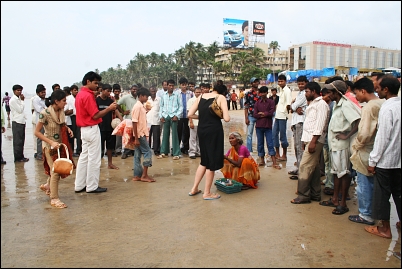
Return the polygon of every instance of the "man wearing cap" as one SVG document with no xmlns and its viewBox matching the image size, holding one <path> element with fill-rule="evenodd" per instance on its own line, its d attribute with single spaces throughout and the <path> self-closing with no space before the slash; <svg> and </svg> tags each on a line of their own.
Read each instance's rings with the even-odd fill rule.
<svg viewBox="0 0 402 269">
<path fill-rule="evenodd" d="M 291 91 L 286 84 L 286 75 L 278 75 L 278 93 L 279 101 L 276 108 L 275 116 L 275 120 L 273 128 L 273 135 L 274 145 L 276 152 L 276 156 L 275 156 L 278 161 L 287 161 L 287 151 L 288 143 L 286 135 L 287 122 L 289 110 L 291 109 L 291 104 L 292 100 L 291 95 Z M 283 152 L 281 157 L 279 149 L 280 143 L 283 151 Z"/>
<path fill-rule="evenodd" d="M 256 122 L 256 118 L 253 117 L 255 103 L 259 100 L 258 90 L 259 80 L 258 78 L 252 77 L 250 81 L 252 87 L 250 91 L 248 91 L 245 95 L 245 101 L 244 106 L 245 110 L 245 122 L 247 126 L 247 148 L 249 152 L 253 152 L 252 147 L 252 140 L 254 127 Z"/>
<path fill-rule="evenodd" d="M 354 139 L 353 135 L 357 132 L 361 113 L 360 109 L 349 99 L 344 96 L 348 87 L 345 82 L 341 80 L 337 80 L 323 86 L 329 90 L 329 98 L 336 102 L 328 128 L 328 141 L 330 153 L 330 157 L 332 162 L 331 173 L 334 174 L 334 195 L 327 201 L 320 202 L 320 205 L 333 207 L 337 207 L 331 212 L 336 215 L 341 215 L 350 211 L 346 204 L 347 196 L 351 181 L 350 170 L 350 142 Z M 341 202 L 338 201 L 339 194 L 341 194 Z"/>
<path fill-rule="evenodd" d="M 123 119 L 130 119 L 131 121 L 131 111 L 138 99 L 137 94 L 138 87 L 135 83 L 131 88 L 131 94 L 124 95 L 123 97 L 119 99 L 117 103 L 118 105 L 118 110 L 123 116 L 124 114 Z M 129 156 L 133 156 L 134 154 L 134 150 L 126 149 L 124 149 L 121 158 L 125 159 Z M 126 110 L 122 111 L 124 110 L 120 106 L 124 105 L 126 109 Z"/>
</svg>

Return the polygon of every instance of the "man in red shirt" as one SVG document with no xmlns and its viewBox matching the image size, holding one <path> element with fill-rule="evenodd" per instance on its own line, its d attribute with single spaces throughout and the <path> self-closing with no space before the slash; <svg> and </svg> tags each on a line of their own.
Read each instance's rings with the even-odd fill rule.
<svg viewBox="0 0 402 269">
<path fill-rule="evenodd" d="M 82 151 L 78 160 L 76 171 L 75 188 L 76 193 L 85 191 L 88 193 L 95 193 L 106 192 L 108 188 L 103 188 L 99 187 L 99 182 L 101 159 L 101 141 L 99 125 L 98 124 L 102 122 L 102 117 L 111 111 L 114 111 L 117 107 L 116 101 L 114 102 L 104 109 L 99 111 L 95 98 L 94 93 L 97 89 L 101 80 L 101 76 L 93 71 L 89 71 L 83 78 L 82 83 L 84 85 L 76 96 L 75 104 L 76 108 L 76 122 L 81 131 Z"/>
</svg>

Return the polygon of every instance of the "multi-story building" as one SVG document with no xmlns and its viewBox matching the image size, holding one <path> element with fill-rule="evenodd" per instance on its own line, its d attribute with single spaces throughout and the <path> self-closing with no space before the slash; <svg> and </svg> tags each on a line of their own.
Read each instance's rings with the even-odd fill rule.
<svg viewBox="0 0 402 269">
<path fill-rule="evenodd" d="M 312 69 L 321 69 L 329 67 L 334 67 L 338 69 L 353 67 L 357 68 L 361 71 L 366 72 L 370 72 L 375 69 L 382 69 L 390 67 L 401 67 L 401 50 L 394 50 L 379 48 L 372 46 L 365 46 L 344 44 L 316 41 L 306 43 L 293 45 L 286 50 L 281 50 L 273 52 L 269 49 L 269 44 L 265 43 L 255 43 L 255 47 L 261 48 L 264 52 L 264 63 L 258 65 L 262 68 L 270 69 L 275 71 L 280 70 L 291 70 L 289 71 Z M 235 54 L 241 51 L 251 52 L 250 48 L 247 50 L 235 48 L 227 48 L 220 51 L 215 56 L 215 62 L 223 62 L 230 65 L 231 55 Z M 238 76 L 242 73 L 239 67 L 234 66 L 232 70 L 233 76 Z M 209 77 L 209 73 L 205 70 L 199 70 L 199 75 L 202 74 Z"/>
<path fill-rule="evenodd" d="M 310 42 L 297 45 L 293 45 L 288 49 L 289 61 L 289 70 L 320 69 L 328 67 L 336 67 L 338 66 L 353 67 L 360 69 L 379 69 L 391 67 L 401 67 L 401 51 L 379 48 L 372 46 L 364 46 L 316 41 Z"/>
</svg>

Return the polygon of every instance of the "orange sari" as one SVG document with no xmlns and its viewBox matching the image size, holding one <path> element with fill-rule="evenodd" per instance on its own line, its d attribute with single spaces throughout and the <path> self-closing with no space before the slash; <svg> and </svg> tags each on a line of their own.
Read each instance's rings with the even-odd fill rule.
<svg viewBox="0 0 402 269">
<path fill-rule="evenodd" d="M 224 177 L 235 180 L 239 182 L 252 188 L 256 189 L 258 188 L 257 184 L 260 177 L 259 167 L 255 161 L 252 156 L 244 157 L 240 168 L 233 165 L 228 161 L 224 158 L 224 165 L 221 169 L 222 174 L 223 172 Z M 228 157 L 234 160 L 238 162 L 239 156 L 234 147 L 231 147 L 230 153 Z"/>
</svg>

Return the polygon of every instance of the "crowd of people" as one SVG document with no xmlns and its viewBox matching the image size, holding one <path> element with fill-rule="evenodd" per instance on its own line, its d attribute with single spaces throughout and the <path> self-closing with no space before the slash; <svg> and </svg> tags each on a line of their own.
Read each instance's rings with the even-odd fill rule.
<svg viewBox="0 0 402 269">
<path fill-rule="evenodd" d="M 215 85 L 203 84 L 198 86 L 184 77 L 179 79 L 177 88 L 173 79 L 162 81 L 162 90 L 153 85 L 148 89 L 138 83 L 132 85 L 129 94 L 123 95 L 119 84 L 102 84 L 100 75 L 91 71 L 83 77 L 81 90 L 75 85 L 61 89 L 59 84 L 53 84 L 51 96 L 46 99 L 46 88 L 41 84 L 37 84 L 36 95 L 31 101 L 34 130 L 35 159 L 43 162 L 48 181 L 39 187 L 50 197 L 50 204 L 58 209 L 68 207 L 58 197 L 58 181 L 63 175 L 54 173 L 51 168 L 59 153 L 63 156 L 69 156 L 75 165 L 74 157 L 78 157 L 75 174 L 75 192 L 100 193 L 108 190 L 99 186 L 101 158 L 107 154 L 109 169 L 119 169 L 113 162 L 113 157 L 134 158 L 133 181 L 152 182 L 157 181 L 147 173 L 153 162 L 153 154 L 157 159 L 170 158 L 177 160 L 185 157 L 200 160 L 189 196 L 202 194 L 204 200 L 220 199 L 220 195 L 211 192 L 215 170 L 220 170 L 224 176 L 242 183 L 242 189 L 257 189 L 260 176 L 260 167 L 266 166 L 281 170 L 281 162 L 286 163 L 289 143 L 286 133 L 290 116 L 296 160 L 294 169 L 289 171 L 290 179 L 297 180 L 297 197 L 291 200 L 291 204 L 303 204 L 318 201 L 321 206 L 333 207 L 332 214 L 341 215 L 348 212 L 349 189 L 353 180 L 357 185 L 358 212 L 349 216 L 350 221 L 367 225 L 365 231 L 386 238 L 391 238 L 389 197 L 393 197 L 400 220 L 401 178 L 401 120 L 400 79 L 381 73 L 373 73 L 371 79 L 363 77 L 353 83 L 338 76 L 329 78 L 322 87 L 318 82 L 309 82 L 305 75 L 297 78 L 298 94 L 293 98 L 284 75 L 278 76 L 278 88 L 272 88 L 270 98 L 268 86 L 260 86 L 260 80 L 255 77 L 250 79 L 251 89 L 247 91 L 243 88 L 237 93 L 229 89 L 219 80 Z M 30 160 L 24 154 L 25 128 L 26 119 L 23 89 L 22 85 L 14 85 L 11 98 L 6 92 L 3 102 L 6 108 L 7 118 L 12 124 L 14 162 L 26 162 Z M 237 110 L 237 101 L 244 110 L 244 120 L 246 127 L 245 145 L 239 132 L 230 132 L 228 139 L 231 146 L 225 155 L 224 144 L 225 140 L 222 122 L 230 122 L 229 109 Z M 132 125 L 133 148 L 128 147 L 124 139 L 113 134 L 112 121 L 117 118 L 121 122 L 129 121 Z M 223 114 L 222 119 L 211 113 L 209 108 L 213 101 L 221 107 Z M 257 161 L 252 157 L 254 129 L 257 137 Z M 328 201 L 321 201 L 321 192 L 332 196 Z M 204 192 L 199 189 L 199 184 L 205 176 Z M 6 131 L 4 124 L 5 119 L 2 109 L 2 132 Z M 375 220 L 381 220 L 382 226 L 375 226 Z M 323 192 L 320 185 L 325 185 Z"/>
</svg>

